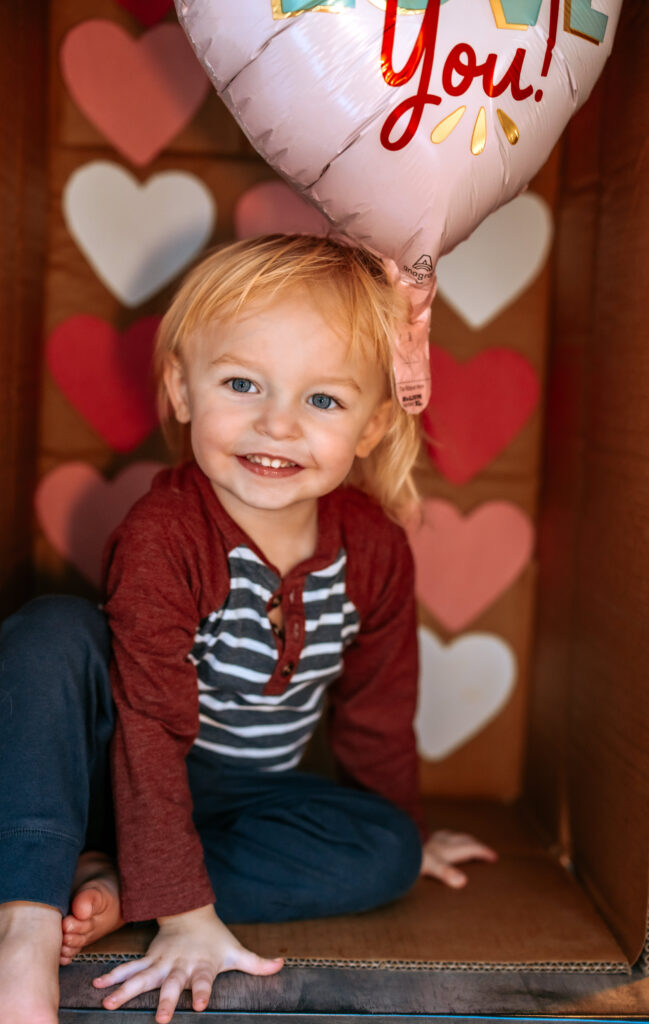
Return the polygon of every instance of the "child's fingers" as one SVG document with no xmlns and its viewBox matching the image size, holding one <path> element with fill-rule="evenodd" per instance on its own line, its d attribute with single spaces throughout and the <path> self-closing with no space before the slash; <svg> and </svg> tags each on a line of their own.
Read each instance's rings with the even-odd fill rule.
<svg viewBox="0 0 649 1024">
<path fill-rule="evenodd" d="M 106 1009 L 116 1009 L 133 998 L 141 994 L 161 987 L 166 977 L 169 969 L 168 965 L 157 963 L 128 979 L 117 989 L 104 998 L 103 1004 Z"/>
<path fill-rule="evenodd" d="M 438 877 L 446 885 L 453 888 L 461 888 L 465 886 L 468 880 L 466 875 L 457 869 L 449 865 L 444 865 Z"/>
<path fill-rule="evenodd" d="M 422 874 L 427 876 L 436 878 L 444 884 L 453 888 L 461 888 L 467 883 L 467 876 L 452 865 L 428 852 L 425 854 L 422 866 Z"/>
<path fill-rule="evenodd" d="M 493 861 L 497 859 L 496 852 L 480 843 L 474 841 L 449 847 L 444 853 L 444 858 L 447 863 L 459 863 L 471 860 L 476 860 Z"/>
<path fill-rule="evenodd" d="M 269 975 L 278 972 L 282 967 L 284 962 L 282 958 L 269 959 L 263 958 L 256 954 L 244 948 L 241 948 L 234 959 L 223 969 L 228 970 L 237 970 L 255 975 Z"/>
<path fill-rule="evenodd" d="M 471 835 L 441 830 L 434 833 L 426 845 L 435 854 L 447 862 L 457 863 L 466 860 L 479 859 L 493 862 L 499 858 L 497 852 Z"/>
<path fill-rule="evenodd" d="M 181 994 L 185 987 L 187 987 L 188 977 L 186 972 L 179 968 L 172 968 L 160 987 L 160 994 L 155 1019 L 158 1024 L 167 1024 L 171 1019 Z"/>
<path fill-rule="evenodd" d="M 149 967 L 152 962 L 150 957 L 145 957 L 140 959 L 126 962 L 119 965 L 106 974 L 93 979 L 93 986 L 103 988 L 118 984 Z"/>
<path fill-rule="evenodd" d="M 195 1012 L 201 1012 L 207 1007 L 214 983 L 215 977 L 212 971 L 206 968 L 198 968 L 194 971 L 191 979 L 192 999 L 192 1006 Z"/>
</svg>

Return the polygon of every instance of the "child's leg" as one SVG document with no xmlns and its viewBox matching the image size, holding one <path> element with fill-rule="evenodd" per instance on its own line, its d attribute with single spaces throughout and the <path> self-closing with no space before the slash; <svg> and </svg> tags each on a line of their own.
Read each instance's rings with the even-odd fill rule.
<svg viewBox="0 0 649 1024">
<path fill-rule="evenodd" d="M 61 915 L 67 912 L 80 850 L 84 848 L 89 802 L 93 802 L 100 817 L 105 796 L 106 747 L 112 730 L 112 710 L 107 672 L 108 636 L 103 615 L 89 603 L 75 598 L 44 598 L 34 601 L 5 622 L 0 633 L 0 911 L 0 1001 L 4 1016 L 15 1022 L 56 1022 L 58 966 L 61 949 Z"/>
<path fill-rule="evenodd" d="M 236 923 L 289 920 L 364 911 L 396 899 L 410 889 L 418 877 L 423 853 L 415 824 L 402 812 L 376 795 L 337 785 L 319 777 L 298 772 L 274 773 L 213 773 L 195 747 L 188 762 L 199 830 L 203 841 L 207 864 L 217 896 L 216 911 L 225 922 Z"/>
</svg>

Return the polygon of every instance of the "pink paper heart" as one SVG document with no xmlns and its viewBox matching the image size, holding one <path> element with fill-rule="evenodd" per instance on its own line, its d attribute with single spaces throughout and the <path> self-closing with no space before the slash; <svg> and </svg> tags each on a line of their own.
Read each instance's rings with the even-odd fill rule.
<svg viewBox="0 0 649 1024">
<path fill-rule="evenodd" d="M 99 587 L 101 580 L 101 558 L 104 546 L 113 529 L 119 524 L 136 500 L 148 491 L 154 476 L 164 465 L 154 462 L 138 462 L 128 467 L 112 481 L 107 481 L 94 467 L 82 462 L 71 462 L 63 464 L 46 475 L 39 483 L 35 497 L 37 518 L 45 535 L 55 549 L 93 584 Z"/>
<path fill-rule="evenodd" d="M 467 482 L 506 447 L 527 422 L 538 402 L 540 389 L 538 375 L 527 359 L 514 350 L 502 347 L 486 349 L 467 362 L 459 363 L 447 352 L 437 346 L 431 346 L 431 400 L 422 417 L 423 428 L 431 441 L 428 445 L 428 454 L 439 470 L 448 480 L 457 485 Z"/>
<path fill-rule="evenodd" d="M 139 166 L 148 164 L 191 119 L 206 95 L 209 83 L 193 54 L 181 29 L 175 24 L 163 24 L 134 39 L 116 24 L 101 20 L 86 20 L 69 31 L 62 44 L 60 54 L 61 71 L 71 95 L 84 114 L 128 160 Z"/>
<path fill-rule="evenodd" d="M 172 0 L 117 0 L 118 3 L 132 14 L 144 25 L 149 27 L 159 22 L 172 7 Z"/>
<path fill-rule="evenodd" d="M 428 499 L 423 502 L 423 523 L 409 525 L 408 536 L 415 560 L 417 596 L 431 614 L 451 632 L 458 632 L 484 611 L 513 583 L 530 559 L 534 541 L 534 528 L 528 516 L 513 504 L 497 501 L 485 503 L 465 517 L 451 503 L 437 499 Z"/>
<path fill-rule="evenodd" d="M 251 187 L 237 201 L 234 215 L 235 235 L 239 239 L 274 233 L 323 235 L 329 230 L 330 224 L 322 213 L 303 199 L 285 183 L 278 181 L 266 181 Z"/>
<path fill-rule="evenodd" d="M 138 445 L 156 426 L 158 421 L 152 374 L 152 356 L 155 334 L 160 321 L 160 317 L 147 317 L 133 323 L 121 334 L 109 323 L 96 317 L 81 315 L 64 320 L 50 335 L 46 347 L 46 359 L 50 370 L 60 389 L 77 410 L 117 452 L 128 452 Z"/>
</svg>

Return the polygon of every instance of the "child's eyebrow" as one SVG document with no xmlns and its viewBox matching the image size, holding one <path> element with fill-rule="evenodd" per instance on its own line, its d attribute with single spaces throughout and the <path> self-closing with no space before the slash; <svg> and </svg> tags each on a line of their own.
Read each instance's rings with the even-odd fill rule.
<svg viewBox="0 0 649 1024">
<path fill-rule="evenodd" d="M 361 395 L 362 390 L 358 383 L 352 378 L 318 378 L 319 382 L 326 385 L 341 386 L 348 386 L 355 390 Z"/>
<path fill-rule="evenodd" d="M 216 366 L 225 363 L 247 367 L 251 369 L 255 369 L 254 364 L 238 356 L 226 354 L 224 354 L 217 357 L 211 361 L 210 365 Z"/>
</svg>

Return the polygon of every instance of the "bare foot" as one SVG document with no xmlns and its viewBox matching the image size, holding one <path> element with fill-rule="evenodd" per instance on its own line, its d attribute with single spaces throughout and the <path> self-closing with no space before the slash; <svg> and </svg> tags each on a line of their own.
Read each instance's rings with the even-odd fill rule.
<svg viewBox="0 0 649 1024">
<path fill-rule="evenodd" d="M 61 936 L 61 914 L 57 909 L 43 904 L 20 902 L 0 904 L 0 1004 L 3 1024 L 57 1024 L 59 995 L 58 970 Z"/>
<path fill-rule="evenodd" d="M 62 943 L 60 951 L 60 964 L 65 965 L 86 946 L 123 925 L 120 911 L 118 875 L 112 860 L 102 852 L 88 851 L 80 855 L 72 888 L 73 894 L 70 912 L 62 921 Z"/>
</svg>

